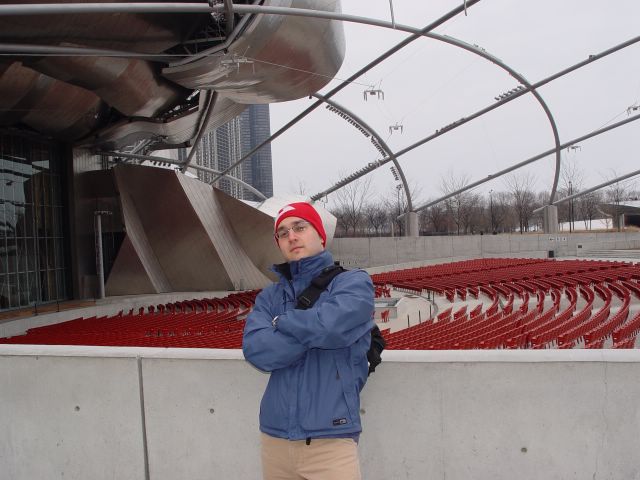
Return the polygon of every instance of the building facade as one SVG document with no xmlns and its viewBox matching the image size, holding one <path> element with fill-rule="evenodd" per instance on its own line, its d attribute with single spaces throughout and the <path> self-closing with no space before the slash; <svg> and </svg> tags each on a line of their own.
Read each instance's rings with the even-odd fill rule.
<svg viewBox="0 0 640 480">
<path fill-rule="evenodd" d="M 61 145 L 32 134 L 7 129 L 0 131 L 0 310 L 19 308 L 67 299 L 70 295 L 70 277 L 68 243 L 68 229 L 66 220 L 67 200 L 64 194 L 66 180 L 65 153 Z"/>
<path fill-rule="evenodd" d="M 237 161 L 270 136 L 270 120 L 268 103 L 259 105 L 250 105 L 242 114 L 220 127 L 205 134 L 197 148 L 195 164 L 218 171 L 224 170 Z M 271 146 L 268 144 L 231 171 L 231 175 L 251 185 L 261 192 L 268 198 L 273 195 L 273 184 Z M 217 187 L 236 198 L 256 201 L 260 199 L 237 183 L 231 182 L 222 178 L 218 183 Z M 198 179 L 209 184 L 213 179 L 215 174 L 204 171 L 198 171 Z"/>
</svg>

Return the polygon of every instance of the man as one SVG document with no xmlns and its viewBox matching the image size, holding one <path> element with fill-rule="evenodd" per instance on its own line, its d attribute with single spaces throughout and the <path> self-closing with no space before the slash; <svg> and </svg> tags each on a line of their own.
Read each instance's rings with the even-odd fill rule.
<svg viewBox="0 0 640 480">
<path fill-rule="evenodd" d="M 263 476 L 264 480 L 356 480 L 361 478 L 357 448 L 360 431 L 360 392 L 366 382 L 368 371 L 367 355 L 373 326 L 374 296 L 373 284 L 368 274 L 361 270 L 347 271 L 336 276 L 310 309 L 296 309 L 296 299 L 324 269 L 334 264 L 331 254 L 325 250 L 326 234 L 320 216 L 309 203 L 291 203 L 280 210 L 275 222 L 275 239 L 286 262 L 272 267 L 279 277 L 278 282 L 266 288 L 257 296 L 254 308 L 247 318 L 243 341 L 243 351 L 246 359 L 257 368 L 272 373 L 260 406 Z"/>
</svg>

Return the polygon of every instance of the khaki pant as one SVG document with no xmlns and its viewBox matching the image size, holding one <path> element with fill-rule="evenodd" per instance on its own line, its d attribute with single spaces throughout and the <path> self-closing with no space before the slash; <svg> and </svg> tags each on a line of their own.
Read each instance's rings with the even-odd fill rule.
<svg viewBox="0 0 640 480">
<path fill-rule="evenodd" d="M 293 441 L 273 437 L 262 433 L 261 451 L 264 480 L 361 480 L 357 443 L 352 439 L 348 438 L 326 439 L 312 439 L 308 446 L 305 440 Z"/>
</svg>

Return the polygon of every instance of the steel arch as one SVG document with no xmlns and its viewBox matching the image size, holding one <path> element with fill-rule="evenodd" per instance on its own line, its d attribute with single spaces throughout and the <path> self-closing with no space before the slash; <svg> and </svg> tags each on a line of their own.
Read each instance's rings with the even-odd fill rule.
<svg viewBox="0 0 640 480">
<path fill-rule="evenodd" d="M 363 120 L 355 114 L 336 102 L 325 98 L 319 94 L 313 95 L 324 102 L 345 113 L 351 117 L 369 132 L 370 135 L 375 138 L 378 143 L 393 162 L 397 170 L 404 188 L 407 200 L 407 212 L 411 212 L 413 208 L 411 196 L 408 184 L 406 178 L 402 169 L 393 152 L 390 148 L 378 133 Z M 323 197 L 312 196 L 311 200 L 316 201 Z M 345 185 L 350 182 L 343 180 Z M 336 190 L 342 187 L 344 185 L 339 185 Z"/>
</svg>

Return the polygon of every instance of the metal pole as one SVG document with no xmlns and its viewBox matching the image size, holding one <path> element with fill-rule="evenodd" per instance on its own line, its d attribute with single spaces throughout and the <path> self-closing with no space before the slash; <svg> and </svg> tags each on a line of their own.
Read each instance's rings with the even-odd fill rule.
<svg viewBox="0 0 640 480">
<path fill-rule="evenodd" d="M 111 157 L 119 157 L 137 160 L 164 163 L 180 166 L 184 165 L 184 162 L 177 161 L 169 158 L 121 152 L 109 151 L 97 151 L 96 154 Z M 230 175 L 224 175 L 224 177 L 230 181 L 240 185 L 256 195 L 262 200 L 266 200 L 264 194 L 251 185 L 237 178 Z M 221 173 L 217 170 L 195 164 L 193 164 L 188 167 L 195 170 L 216 174 Z"/>
<path fill-rule="evenodd" d="M 573 208 L 572 210 L 573 203 L 571 200 L 569 211 L 570 209 L 569 214 L 570 218 L 569 219 L 569 225 L 570 233 L 572 233 L 573 213 Z M 573 192 L 572 191 L 572 183 L 573 182 L 569 181 L 569 195 L 571 196 Z"/>
<path fill-rule="evenodd" d="M 98 282 L 98 299 L 105 299 L 105 285 L 104 274 L 103 255 L 102 230 L 101 219 L 102 215 L 109 215 L 112 213 L 108 211 L 94 211 L 95 229 L 95 239 L 96 261 L 96 267 Z"/>
<path fill-rule="evenodd" d="M 492 195 L 493 191 L 492 188 L 489 192 L 490 198 L 490 218 L 491 230 L 491 234 L 493 234 L 494 230 L 494 225 L 493 208 Z"/>
<path fill-rule="evenodd" d="M 393 5 L 392 0 L 389 0 L 390 7 L 391 19 L 392 27 L 395 28 L 395 20 L 394 16 Z M 466 8 L 465 10 L 465 15 L 466 13 Z"/>
<path fill-rule="evenodd" d="M 397 195 L 397 200 L 398 216 L 399 216 L 401 211 L 402 211 L 400 203 L 399 195 L 400 196 L 401 185 L 397 184 L 399 185 L 396 185 Z M 399 231 L 400 235 L 406 235 L 406 232 L 402 232 L 402 226 L 403 225 L 399 224 Z"/>
<path fill-rule="evenodd" d="M 629 173 L 600 184 L 585 190 L 580 191 L 573 195 L 554 201 L 551 205 L 557 205 L 588 194 L 601 189 L 612 184 L 626 179 L 635 176 L 640 175 L 640 170 L 636 170 Z M 544 209 L 540 208 L 533 211 L 533 213 L 538 213 Z"/>
<path fill-rule="evenodd" d="M 520 168 L 543 158 L 555 152 L 557 148 L 553 148 L 498 172 L 494 174 L 489 175 L 483 179 L 469 184 L 463 188 L 457 190 L 426 204 L 415 208 L 414 211 L 417 212 L 434 205 L 459 194 Z M 620 121 L 564 143 L 558 148 L 562 149 L 571 145 L 602 134 L 636 120 L 640 119 L 640 114 L 639 114 Z M 402 151 L 396 153 L 396 157 L 400 156 Z"/>
<path fill-rule="evenodd" d="M 33 44 L 21 44 L 5 43 L 0 45 L 0 53 L 9 53 L 17 55 L 46 56 L 54 55 L 57 56 L 108 57 L 116 57 L 137 59 L 151 62 L 168 63 L 172 58 L 170 55 L 152 54 L 137 52 L 115 50 L 79 47 L 68 47 Z"/>
<path fill-rule="evenodd" d="M 195 139 L 193 140 L 192 147 L 185 162 L 182 167 L 182 171 L 186 172 L 196 154 L 199 143 L 207 129 L 208 124 L 212 115 L 219 96 L 217 91 L 209 92 L 206 102 L 205 112 L 200 121 L 197 130 Z"/>
</svg>

